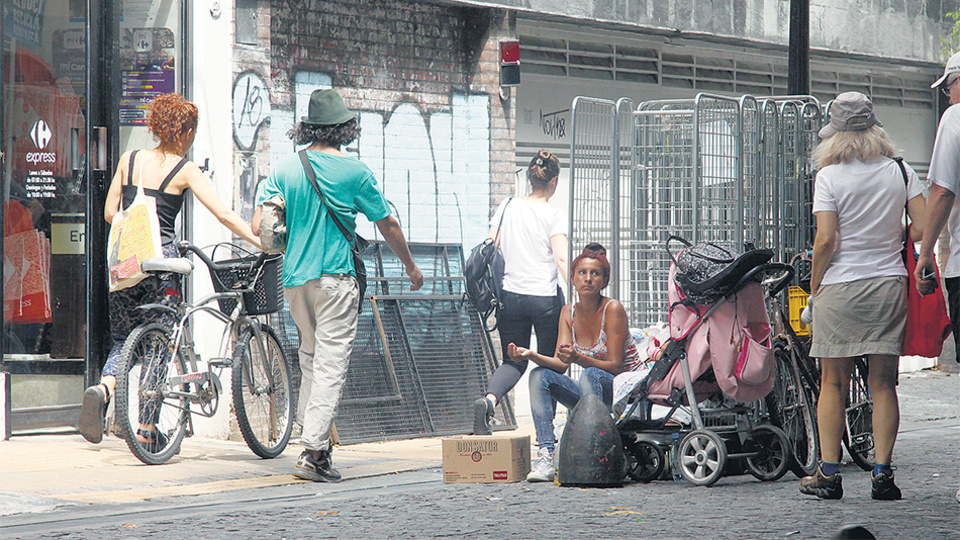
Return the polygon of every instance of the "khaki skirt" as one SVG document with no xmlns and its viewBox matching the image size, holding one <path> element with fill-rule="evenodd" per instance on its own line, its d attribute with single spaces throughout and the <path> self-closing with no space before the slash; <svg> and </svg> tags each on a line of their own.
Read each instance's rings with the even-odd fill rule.
<svg viewBox="0 0 960 540">
<path fill-rule="evenodd" d="M 810 355 L 817 358 L 845 358 L 876 354 L 899 356 L 902 351 L 903 341 L 906 325 L 907 301 L 907 278 L 903 276 L 873 278 L 821 286 L 813 302 L 813 318 L 811 330 L 813 340 Z"/>
</svg>

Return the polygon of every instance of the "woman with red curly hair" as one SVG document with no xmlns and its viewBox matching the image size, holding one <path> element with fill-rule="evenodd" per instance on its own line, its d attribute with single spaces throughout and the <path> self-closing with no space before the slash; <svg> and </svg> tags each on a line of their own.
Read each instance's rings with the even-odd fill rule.
<svg viewBox="0 0 960 540">
<path fill-rule="evenodd" d="M 159 144 L 153 149 L 129 151 L 122 155 L 108 191 L 104 211 L 106 222 L 111 223 L 122 207 L 130 206 L 136 194 L 138 185 L 142 185 L 146 194 L 155 198 L 160 226 L 164 257 L 177 257 L 175 221 L 182 208 L 187 190 L 191 190 L 199 201 L 223 224 L 236 235 L 259 247 L 259 239 L 252 234 L 251 227 L 217 197 L 199 166 L 183 158 L 193 143 L 198 123 L 198 108 L 178 93 L 159 95 L 150 105 L 149 129 Z M 110 293 L 108 299 L 113 345 L 103 368 L 100 383 L 85 389 L 78 429 L 89 442 L 100 443 L 104 430 L 104 413 L 115 388 L 118 363 L 124 341 L 133 328 L 156 317 L 155 312 L 139 310 L 138 306 L 152 303 L 173 306 L 177 301 L 178 283 L 151 276 L 132 287 Z M 157 441 L 161 436 L 150 426 L 143 426 L 138 433 L 143 442 Z"/>
<path fill-rule="evenodd" d="M 530 482 L 553 481 L 555 472 L 553 456 L 556 442 L 553 421 L 558 401 L 570 410 L 576 405 L 582 396 L 591 393 L 601 398 L 608 408 L 612 405 L 614 375 L 639 369 L 643 363 L 629 329 L 626 311 L 620 302 L 602 294 L 610 279 L 610 266 L 604 247 L 596 243 L 589 243 L 571 265 L 571 280 L 577 295 L 577 301 L 563 306 L 560 317 L 556 350 L 553 356 L 546 356 L 535 351 L 511 343 L 508 347 L 508 355 L 514 362 L 529 360 L 537 364 L 529 376 L 531 410 L 534 422 L 539 450 L 538 456 L 527 478 Z M 578 384 L 565 374 L 573 363 L 584 368 Z"/>
</svg>

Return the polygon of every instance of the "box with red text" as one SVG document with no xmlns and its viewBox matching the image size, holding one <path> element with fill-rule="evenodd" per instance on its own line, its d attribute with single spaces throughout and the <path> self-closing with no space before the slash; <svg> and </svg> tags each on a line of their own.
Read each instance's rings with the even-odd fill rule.
<svg viewBox="0 0 960 540">
<path fill-rule="evenodd" d="M 444 483 L 474 483 L 517 482 L 525 479 L 530 469 L 530 439 L 528 435 L 518 436 L 495 435 L 491 436 L 462 436 L 443 439 L 442 444 Z"/>
</svg>

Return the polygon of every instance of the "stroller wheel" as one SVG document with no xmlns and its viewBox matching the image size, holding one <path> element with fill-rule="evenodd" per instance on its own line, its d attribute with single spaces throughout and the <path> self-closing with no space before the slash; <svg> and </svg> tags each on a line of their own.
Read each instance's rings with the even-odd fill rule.
<svg viewBox="0 0 960 540">
<path fill-rule="evenodd" d="M 727 460 L 727 452 L 725 443 L 716 433 L 706 430 L 695 430 L 684 436 L 679 446 L 679 463 L 682 476 L 693 484 L 703 486 L 709 486 L 715 483 L 721 476 Z"/>
<path fill-rule="evenodd" d="M 744 450 L 751 455 L 745 459 L 747 469 L 753 476 L 762 481 L 774 481 L 780 479 L 788 471 L 790 462 L 790 447 L 786 434 L 780 429 L 771 425 L 757 426 L 745 443 Z"/>
<path fill-rule="evenodd" d="M 642 440 L 635 442 L 629 442 L 625 444 L 627 460 L 627 474 L 633 479 L 638 482 L 646 483 L 659 478 L 664 471 L 665 465 L 665 456 L 663 450 L 656 444 L 650 441 Z"/>
</svg>

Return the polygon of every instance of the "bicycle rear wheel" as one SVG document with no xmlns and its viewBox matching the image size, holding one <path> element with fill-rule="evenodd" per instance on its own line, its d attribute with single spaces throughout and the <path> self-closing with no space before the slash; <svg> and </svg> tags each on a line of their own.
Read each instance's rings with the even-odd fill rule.
<svg viewBox="0 0 960 540">
<path fill-rule="evenodd" d="M 188 389 L 188 384 L 171 385 L 169 379 L 187 372 L 182 356 L 172 354 L 169 330 L 161 324 L 152 323 L 139 326 L 133 330 L 124 343 L 118 368 L 115 409 L 117 420 L 130 451 L 143 463 L 153 465 L 164 463 L 177 453 L 186 431 L 189 412 L 189 400 L 184 395 Z M 140 441 L 137 431 L 148 434 L 149 442 Z M 154 426 L 154 431 L 144 430 L 144 426 Z"/>
<path fill-rule="evenodd" d="M 850 383 L 850 388 L 846 406 L 846 430 L 844 434 L 843 443 L 852 459 L 860 468 L 866 471 L 872 471 L 875 464 L 875 451 L 872 424 L 872 418 L 873 404 L 868 385 L 868 364 L 862 359 L 856 359 Z"/>
<path fill-rule="evenodd" d="M 289 441 L 293 422 L 292 391 L 289 368 L 285 360 L 282 346 L 273 329 L 265 324 L 259 324 L 264 336 L 263 352 L 257 345 L 254 332 L 249 327 L 240 333 L 235 350 L 232 390 L 235 410 L 240 431 L 249 448 L 257 455 L 263 458 L 272 458 L 280 455 Z"/>
<path fill-rule="evenodd" d="M 777 373 L 773 388 L 766 398 L 767 407 L 773 424 L 783 430 L 789 443 L 791 454 L 788 465 L 789 470 L 799 477 L 813 475 L 816 469 L 819 452 L 819 443 L 816 422 L 816 414 L 811 404 L 810 398 L 795 364 L 792 360 L 788 351 L 778 347 L 773 350 L 776 361 Z"/>
</svg>

